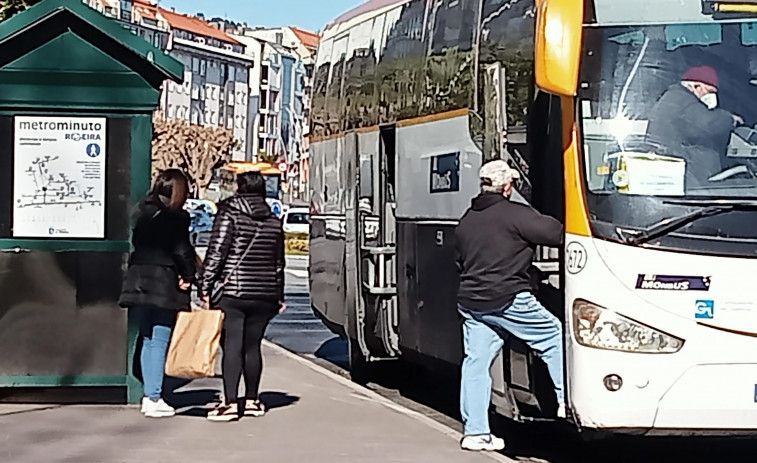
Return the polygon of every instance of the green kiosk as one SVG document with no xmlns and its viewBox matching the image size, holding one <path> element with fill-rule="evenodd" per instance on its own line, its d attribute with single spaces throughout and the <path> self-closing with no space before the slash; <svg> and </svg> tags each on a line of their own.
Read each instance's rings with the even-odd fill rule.
<svg viewBox="0 0 757 463">
<path fill-rule="evenodd" d="M 124 388 L 124 399 L 135 403 L 141 396 L 141 383 L 131 374 L 137 329 L 133 319 L 117 304 L 130 246 L 130 214 L 133 205 L 150 187 L 152 115 L 159 102 L 162 83 L 168 80 L 183 81 L 183 64 L 78 0 L 46 0 L 0 24 L 0 388 L 98 386 Z"/>
</svg>

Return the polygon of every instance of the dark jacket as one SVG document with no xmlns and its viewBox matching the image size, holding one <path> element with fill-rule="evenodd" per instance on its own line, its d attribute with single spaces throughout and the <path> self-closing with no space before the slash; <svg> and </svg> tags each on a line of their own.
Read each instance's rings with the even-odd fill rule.
<svg viewBox="0 0 757 463">
<path fill-rule="evenodd" d="M 222 282 L 230 276 L 229 281 L 224 286 L 224 297 L 252 300 L 264 300 L 279 303 L 284 302 L 284 239 L 281 221 L 273 215 L 264 197 L 257 195 L 235 195 L 219 203 L 219 210 L 215 219 L 211 236 L 205 259 L 201 290 L 204 295 L 209 295 L 215 282 Z M 244 259 L 240 262 L 256 231 L 259 230 L 254 243 Z M 233 268 L 239 263 L 238 268 Z"/>
<path fill-rule="evenodd" d="M 134 217 L 134 226 L 132 236 L 133 251 L 130 257 L 129 266 L 120 299 L 120 305 L 124 307 L 140 305 L 147 305 L 172 310 L 177 310 L 189 307 L 189 292 L 179 290 L 179 277 L 190 282 L 195 282 L 196 267 L 196 253 L 190 242 L 189 235 L 190 217 L 185 211 L 169 209 L 162 204 L 149 197 L 139 202 Z"/>
<path fill-rule="evenodd" d="M 529 274 L 536 245 L 560 246 L 563 236 L 563 228 L 559 221 L 541 214 L 527 206 L 511 202 L 500 194 L 484 193 L 473 199 L 471 208 L 465 213 L 455 231 L 458 269 L 460 273 L 460 286 L 458 292 L 458 303 L 466 309 L 477 311 L 490 311 L 509 305 L 518 293 L 533 290 Z"/>
<path fill-rule="evenodd" d="M 734 122 L 730 112 L 717 108 L 710 110 L 697 96 L 682 85 L 678 83 L 671 86 L 653 107 L 650 113 L 646 137 L 647 142 L 654 152 L 685 158 L 687 165 L 686 186 L 695 186 L 707 183 L 707 179 L 725 168 L 724 163 L 731 132 L 734 128 Z"/>
</svg>

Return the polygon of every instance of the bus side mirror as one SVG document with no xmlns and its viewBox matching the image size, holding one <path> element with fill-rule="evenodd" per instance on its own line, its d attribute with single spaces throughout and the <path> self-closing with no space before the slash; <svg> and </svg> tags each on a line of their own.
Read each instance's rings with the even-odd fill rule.
<svg viewBox="0 0 757 463">
<path fill-rule="evenodd" d="M 562 96 L 575 96 L 577 92 L 581 57 L 583 22 L 583 1 L 569 0 L 537 0 L 537 10 L 535 56 L 535 67 L 536 83 L 539 88 L 547 92 Z"/>
</svg>

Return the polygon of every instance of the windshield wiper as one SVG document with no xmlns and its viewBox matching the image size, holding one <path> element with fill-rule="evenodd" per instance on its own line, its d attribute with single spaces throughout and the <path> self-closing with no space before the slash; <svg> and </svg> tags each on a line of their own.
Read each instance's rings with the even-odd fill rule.
<svg viewBox="0 0 757 463">
<path fill-rule="evenodd" d="M 672 232 L 700 219 L 734 211 L 757 210 L 757 200 L 671 200 L 662 202 L 666 204 L 689 206 L 698 206 L 698 209 L 676 217 L 665 219 L 644 229 L 632 230 L 617 228 L 616 232 L 625 243 L 635 245 L 646 243 L 654 239 Z"/>
</svg>

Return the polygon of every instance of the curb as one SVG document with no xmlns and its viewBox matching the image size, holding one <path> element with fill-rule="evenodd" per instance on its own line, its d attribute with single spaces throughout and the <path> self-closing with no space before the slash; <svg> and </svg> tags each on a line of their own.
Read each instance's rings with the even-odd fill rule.
<svg viewBox="0 0 757 463">
<path fill-rule="evenodd" d="M 311 361 L 276 344 L 264 339 L 262 345 L 319 373 L 380 404 L 387 408 L 410 417 L 423 424 L 453 439 L 459 443 L 463 436 L 462 434 L 420 413 L 398 404 L 365 387 L 355 383 Z M 490 452 L 481 452 L 481 454 L 499 462 L 510 463 L 517 463 L 516 461 L 502 454 Z"/>
</svg>

